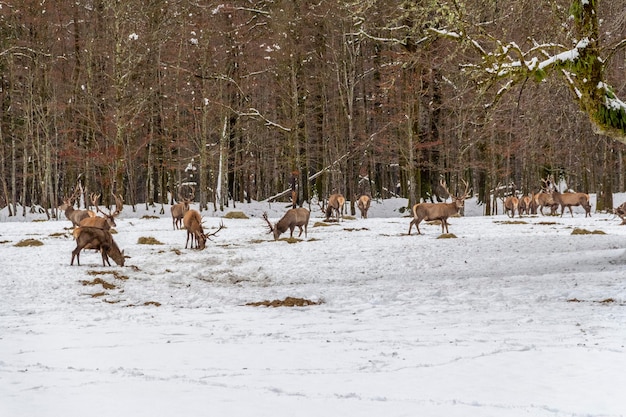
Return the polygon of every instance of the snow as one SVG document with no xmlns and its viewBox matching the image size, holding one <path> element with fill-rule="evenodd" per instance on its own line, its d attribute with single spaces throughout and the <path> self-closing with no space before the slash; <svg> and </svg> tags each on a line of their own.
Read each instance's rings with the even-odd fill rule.
<svg viewBox="0 0 626 417">
<path fill-rule="evenodd" d="M 440 225 L 421 224 L 423 235 L 407 234 L 410 219 L 399 212 L 406 200 L 374 201 L 369 219 L 347 219 L 339 224 L 313 226 L 323 218 L 314 206 L 306 239 L 293 244 L 273 240 L 261 215 L 265 210 L 274 222 L 285 210 L 285 204 L 241 204 L 230 210 L 247 212 L 249 219 L 224 219 L 217 213 L 203 212 L 205 227 L 211 232 L 223 221 L 225 226 L 203 251 L 184 249 L 186 231 L 173 229 L 169 215 L 159 215 L 159 207 L 135 212 L 127 205 L 117 222 L 116 242 L 130 257 L 124 266 L 102 267 L 100 255 L 86 250 L 79 266 L 68 265 L 74 245 L 68 220 L 33 221 L 0 213 L 0 262 L 2 269 L 0 315 L 0 416 L 242 416 L 536 416 L 625 416 L 626 372 L 626 229 L 614 215 L 598 213 L 587 219 L 580 207 L 562 217 L 529 216 L 514 224 L 507 216 L 479 216 L 482 209 L 469 200 L 465 216 L 448 220 L 456 239 L 439 239 Z M 246 303 L 297 297 L 320 303 L 304 307 L 252 307 Z M 14 244 L 26 238 L 41 240 L 42 247 L 18 247 Z M 155 237 L 162 245 L 137 245 L 138 237 Z M 572 235 L 574 227 L 607 234 Z M 82 284 L 100 279 L 114 288 Z M 159 218 L 142 218 L 146 213 Z"/>
</svg>

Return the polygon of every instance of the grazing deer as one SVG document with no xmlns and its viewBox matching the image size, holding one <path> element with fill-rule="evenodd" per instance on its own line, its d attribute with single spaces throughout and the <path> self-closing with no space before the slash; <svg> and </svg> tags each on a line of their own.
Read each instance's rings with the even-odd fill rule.
<svg viewBox="0 0 626 417">
<path fill-rule="evenodd" d="M 99 216 L 86 218 L 80 221 L 80 226 L 95 227 L 107 230 L 116 227 L 115 218 L 123 209 L 123 199 L 121 194 L 118 196 L 112 193 L 116 203 L 116 208 L 114 212 L 105 213 L 98 207 L 98 199 L 100 198 L 100 194 L 91 193 L 90 196 L 91 201 L 97 212 L 101 213 L 104 217 Z"/>
<path fill-rule="evenodd" d="M 63 199 L 63 204 L 58 209 L 64 211 L 66 218 L 71 221 L 74 227 L 78 227 L 83 219 L 90 217 L 95 217 L 96 215 L 93 211 L 89 210 L 80 210 L 74 208 L 74 204 L 75 200 L 79 197 L 82 192 L 82 188 L 79 183 L 75 189 L 72 195 L 68 198 Z"/>
<path fill-rule="evenodd" d="M 625 202 L 620 205 L 620 206 L 615 209 L 614 208 L 614 213 L 619 217 L 622 219 L 622 223 L 619 225 L 625 225 L 626 223 L 626 202 Z"/>
<path fill-rule="evenodd" d="M 179 192 L 178 197 L 179 203 L 172 205 L 171 210 L 173 225 L 174 230 L 179 229 L 185 215 L 189 210 L 189 205 L 193 200 L 195 196 L 195 188 L 191 186 L 191 195 L 187 198 L 183 198 Z"/>
<path fill-rule="evenodd" d="M 290 230 L 290 237 L 293 237 L 293 232 L 296 226 L 298 227 L 300 232 L 298 236 L 299 238 L 301 236 L 304 228 L 305 238 L 307 237 L 307 228 L 310 216 L 309 210 L 305 208 L 297 208 L 293 209 L 289 209 L 281 219 L 274 225 L 271 224 L 265 212 L 263 217 L 269 226 L 269 233 L 273 233 L 274 240 L 278 240 L 279 236 L 288 229 Z"/>
<path fill-rule="evenodd" d="M 70 265 L 73 265 L 75 257 L 77 261 L 77 265 L 80 265 L 80 252 L 84 249 L 91 249 L 100 250 L 104 267 L 106 262 L 110 267 L 109 255 L 114 260 L 117 265 L 124 266 L 125 258 L 124 251 L 120 251 L 111 234 L 110 231 L 99 228 L 82 226 L 74 229 L 73 234 L 77 244 L 76 248 L 72 252 L 72 256 Z"/>
<path fill-rule="evenodd" d="M 361 218 L 367 218 L 371 202 L 372 199 L 370 195 L 366 194 L 364 194 L 359 197 L 357 201 L 357 205 L 361 213 Z"/>
<path fill-rule="evenodd" d="M 328 200 L 328 203 L 325 212 L 326 216 L 325 221 L 329 220 L 333 213 L 334 212 L 336 216 L 337 221 L 339 221 L 340 217 L 343 218 L 345 201 L 345 197 L 340 193 L 336 193 L 331 195 Z"/>
<path fill-rule="evenodd" d="M 517 197 L 513 196 L 508 196 L 504 201 L 504 210 L 507 215 L 512 218 L 515 216 L 515 212 L 518 211 L 519 214 L 519 200 Z M 511 213 L 509 216 L 509 212 Z"/>
<path fill-rule="evenodd" d="M 419 223 L 423 220 L 430 221 L 437 220 L 441 220 L 442 233 L 449 233 L 447 219 L 451 216 L 456 215 L 464 206 L 464 200 L 470 196 L 469 189 L 469 185 L 463 179 L 462 181 L 466 187 L 463 195 L 454 197 L 452 203 L 417 203 L 412 208 L 413 216 L 413 220 L 411 221 L 408 234 L 410 235 L 413 225 L 415 225 L 419 234 L 421 234 L 419 227 Z"/>
<path fill-rule="evenodd" d="M 561 218 L 563 214 L 566 207 L 568 207 L 572 218 L 573 216 L 572 206 L 582 206 L 585 211 L 585 217 L 591 217 L 591 205 L 589 202 L 589 195 L 585 193 L 561 193 L 555 190 L 552 192 L 552 196 L 554 203 L 561 206 Z"/>
<path fill-rule="evenodd" d="M 186 250 L 191 238 L 191 243 L 190 248 L 194 250 L 194 241 L 196 249 L 203 250 L 206 246 L 206 241 L 210 239 L 211 236 L 215 236 L 225 226 L 221 222 L 218 230 L 213 233 L 205 234 L 203 228 L 201 215 L 197 210 L 191 209 L 186 212 L 183 218 L 183 224 L 187 231 L 187 238 L 185 248 Z"/>
</svg>

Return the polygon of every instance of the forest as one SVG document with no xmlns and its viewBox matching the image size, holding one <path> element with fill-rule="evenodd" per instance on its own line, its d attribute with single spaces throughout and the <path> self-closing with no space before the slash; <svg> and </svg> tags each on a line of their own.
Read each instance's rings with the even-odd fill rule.
<svg viewBox="0 0 626 417">
<path fill-rule="evenodd" d="M 101 193 L 104 205 L 114 205 L 113 195 L 122 195 L 125 204 L 166 205 L 193 195 L 201 210 L 216 210 L 253 200 L 289 200 L 290 177 L 297 176 L 299 204 L 340 191 L 350 200 L 367 191 L 375 198 L 404 197 L 411 203 L 431 198 L 438 183 L 445 181 L 452 194 L 461 193 L 466 180 L 489 215 L 496 210 L 496 195 L 537 192 L 548 175 L 567 184 L 570 190 L 598 194 L 596 211 L 613 209 L 612 193 L 626 191 L 626 11 L 623 0 L 549 0 L 529 2 L 514 0 L 369 0 L 353 1 L 256 0 L 224 2 L 181 0 L 76 0 L 67 2 L 1 0 L 0 11 L 0 206 L 16 216 L 36 207 L 54 217 L 58 206 L 76 191 Z"/>
</svg>

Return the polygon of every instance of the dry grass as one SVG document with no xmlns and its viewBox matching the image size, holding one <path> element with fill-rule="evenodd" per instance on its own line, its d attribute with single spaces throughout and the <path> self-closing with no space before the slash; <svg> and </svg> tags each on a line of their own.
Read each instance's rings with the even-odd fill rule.
<svg viewBox="0 0 626 417">
<path fill-rule="evenodd" d="M 603 235 L 607 234 L 604 231 L 598 230 L 591 231 L 586 229 L 578 228 L 574 228 L 572 232 L 572 235 L 587 235 L 592 234 Z"/>
<path fill-rule="evenodd" d="M 226 213 L 223 217 L 223 218 L 230 219 L 249 219 L 249 218 L 245 213 L 238 211 L 233 211 Z"/>
<path fill-rule="evenodd" d="M 137 244 L 154 245 L 161 245 L 164 244 L 156 239 L 157 238 L 152 237 L 140 237 L 139 236 Z"/>
<path fill-rule="evenodd" d="M 441 234 L 437 239 L 453 239 L 457 238 L 457 236 L 451 233 L 443 233 L 445 234 Z"/>
<path fill-rule="evenodd" d="M 16 243 L 14 246 L 19 247 L 31 247 L 42 246 L 43 244 L 44 243 L 36 239 L 25 239 Z"/>
<path fill-rule="evenodd" d="M 271 301 L 267 300 L 259 302 L 251 302 L 244 305 L 248 306 L 252 306 L 257 307 L 261 306 L 270 307 L 301 307 L 305 306 L 318 305 L 322 302 L 316 302 L 301 298 L 287 297 L 283 300 L 275 300 Z"/>
</svg>

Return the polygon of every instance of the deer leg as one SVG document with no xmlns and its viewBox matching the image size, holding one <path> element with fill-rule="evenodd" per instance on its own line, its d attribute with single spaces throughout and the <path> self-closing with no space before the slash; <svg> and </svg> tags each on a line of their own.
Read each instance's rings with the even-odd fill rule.
<svg viewBox="0 0 626 417">
<path fill-rule="evenodd" d="M 78 264 L 80 267 L 79 254 L 82 248 L 80 248 L 77 246 L 74 251 L 72 251 L 71 265 L 73 265 L 74 259 L 76 257 L 77 262 L 77 266 Z"/>
<path fill-rule="evenodd" d="M 186 250 L 189 242 L 190 234 L 188 230 L 187 233 L 187 237 L 185 247 Z M 193 244 L 193 238 L 192 240 L 192 246 Z"/>
</svg>

